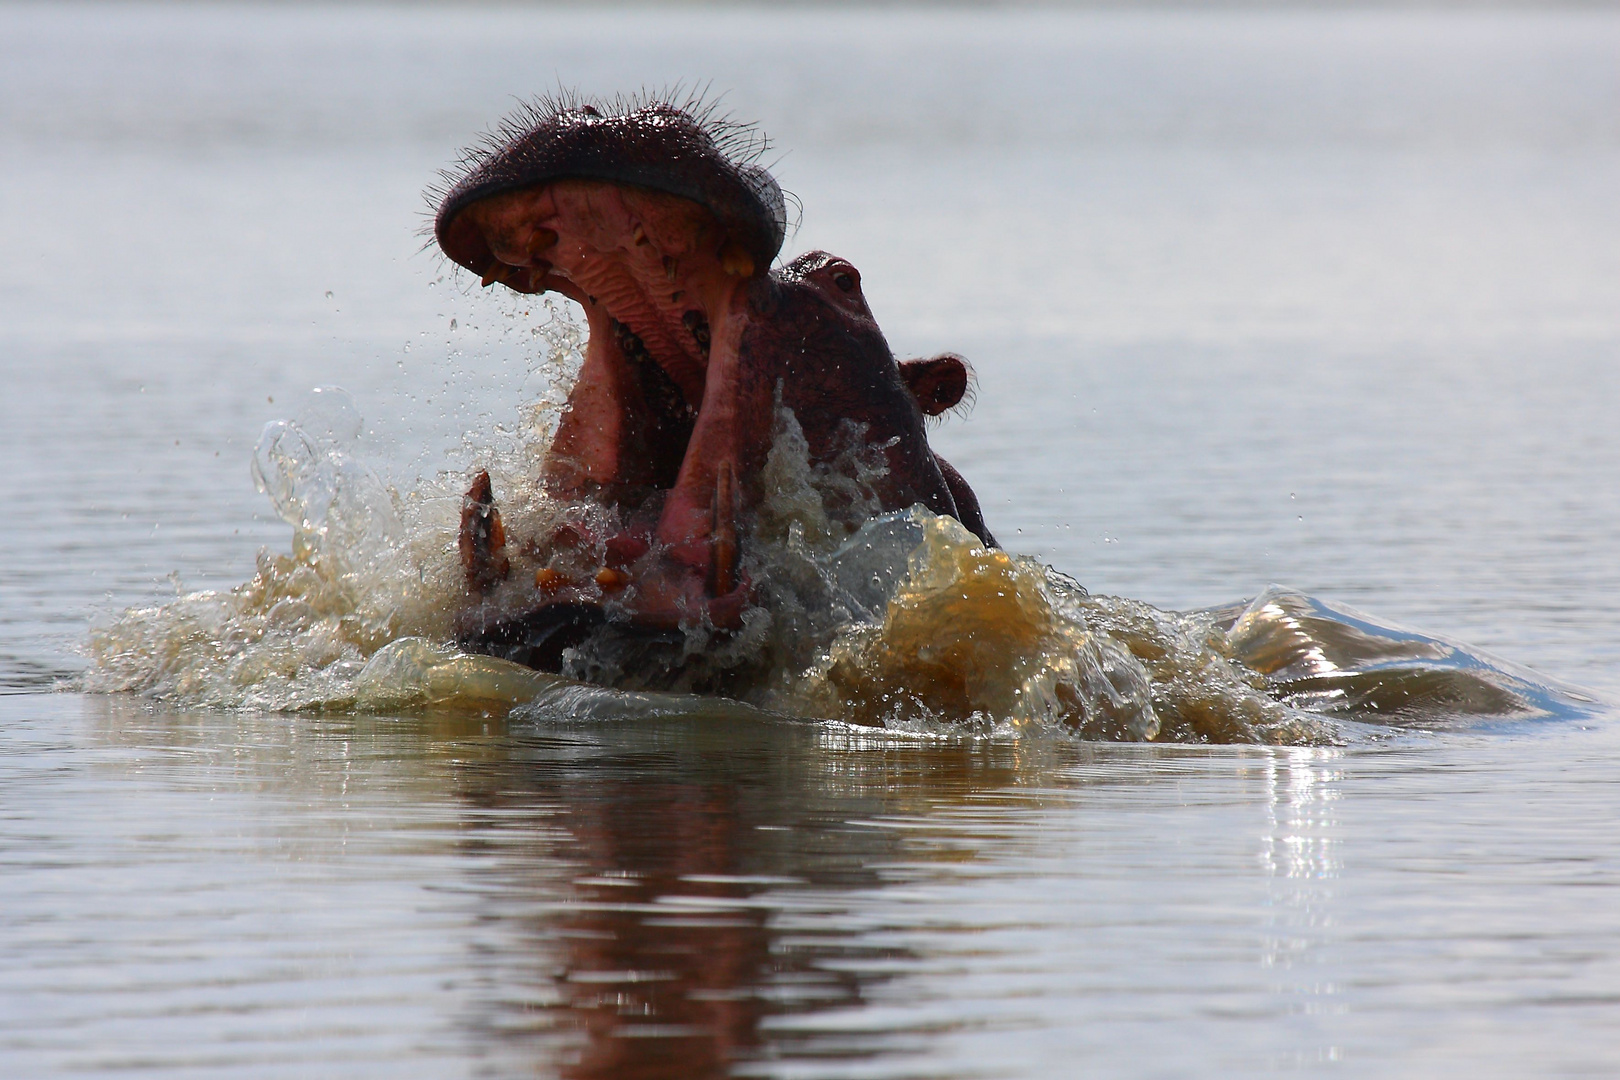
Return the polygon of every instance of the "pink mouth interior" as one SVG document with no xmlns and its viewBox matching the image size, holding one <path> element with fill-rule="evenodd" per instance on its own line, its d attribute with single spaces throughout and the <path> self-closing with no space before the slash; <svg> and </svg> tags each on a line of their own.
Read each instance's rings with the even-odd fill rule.
<svg viewBox="0 0 1620 1080">
<path fill-rule="evenodd" d="M 733 498 L 744 403 L 739 396 L 738 353 L 747 318 L 747 282 L 762 270 L 699 203 L 660 192 L 594 180 L 564 180 L 484 198 L 463 210 L 451 227 L 477 229 L 495 260 L 483 277 L 486 285 L 498 281 L 522 293 L 558 292 L 578 302 L 587 314 L 589 338 L 583 367 L 558 430 L 544 477 L 548 490 L 562 498 L 592 497 L 614 501 L 629 491 L 668 490 L 652 540 L 668 548 L 672 560 L 708 580 L 717 516 L 725 533 L 734 507 L 717 507 L 716 491 Z"/>
</svg>

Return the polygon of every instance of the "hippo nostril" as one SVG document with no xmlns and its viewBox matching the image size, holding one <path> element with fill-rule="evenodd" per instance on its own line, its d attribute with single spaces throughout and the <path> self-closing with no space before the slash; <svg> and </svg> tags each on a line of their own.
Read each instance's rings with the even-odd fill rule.
<svg viewBox="0 0 1620 1080">
<path fill-rule="evenodd" d="M 848 273 L 838 273 L 833 279 L 835 284 L 842 290 L 846 292 L 853 291 L 855 284 L 853 278 Z"/>
<path fill-rule="evenodd" d="M 711 340 L 710 325 L 702 312 L 697 310 L 689 310 L 682 315 L 682 322 L 691 334 L 693 338 L 707 355 Z"/>
</svg>

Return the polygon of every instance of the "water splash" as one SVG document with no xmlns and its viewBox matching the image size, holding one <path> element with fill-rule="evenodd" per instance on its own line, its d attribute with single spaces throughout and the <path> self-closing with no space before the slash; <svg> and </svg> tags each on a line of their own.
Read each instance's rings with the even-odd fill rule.
<svg viewBox="0 0 1620 1080">
<path fill-rule="evenodd" d="M 156 607 L 132 609 L 92 630 L 88 645 L 93 664 L 84 677 L 84 688 L 99 692 L 130 691 L 199 705 L 277 709 L 363 708 L 376 681 L 370 664 L 387 645 L 406 639 L 449 640 L 451 621 L 450 598 L 459 584 L 445 553 L 455 537 L 457 503 L 429 483 L 407 498 L 386 485 L 358 454 L 361 417 L 347 393 L 328 386 L 314 392 L 309 407 L 297 418 L 266 425 L 251 460 L 254 480 L 293 531 L 290 553 L 259 552 L 255 577 L 233 590 L 197 592 Z"/>
<path fill-rule="evenodd" d="M 857 424 L 846 425 L 838 452 L 815 464 L 797 419 L 780 407 L 761 486 L 769 493 L 754 520 L 743 564 L 757 596 L 737 633 L 694 626 L 672 639 L 651 640 L 611 624 L 566 654 L 563 678 L 449 646 L 469 604 L 456 545 L 465 472 L 419 478 L 403 493 L 383 481 L 361 454 L 361 413 L 342 389 L 323 386 L 297 418 L 267 425 L 253 453 L 252 477 L 293 531 L 288 553 L 260 552 L 255 577 L 233 590 L 192 593 L 160 606 L 129 610 L 91 631 L 85 690 L 134 692 L 194 705 L 285 710 L 512 709 L 556 719 L 743 713 L 829 719 L 914 735 L 1017 735 L 1038 730 L 1101 740 L 1314 743 L 1341 739 L 1343 718 L 1429 724 L 1442 717 L 1556 715 L 1586 700 L 1448 642 L 1383 626 L 1300 594 L 1273 588 L 1242 610 L 1174 613 L 1122 598 L 1093 596 L 1071 578 L 1030 558 L 986 547 L 956 521 L 922 509 L 882 513 L 873 490 L 884 462 Z M 607 511 L 559 504 L 535 480 L 581 350 L 579 328 L 553 313 L 539 370 L 553 387 L 513 425 L 466 444 L 466 457 L 492 474 L 511 537 L 542 537 L 568 516 Z M 510 546 L 515 574 L 488 602 L 520 608 L 534 600 L 518 583 L 534 577 L 522 542 Z"/>
<path fill-rule="evenodd" d="M 1466 646 L 1376 620 L 1347 606 L 1334 604 L 1273 584 L 1234 617 L 1226 635 L 1234 656 L 1265 679 L 1270 694 L 1290 705 L 1323 714 L 1399 726 L 1429 726 L 1442 717 L 1526 718 L 1576 715 L 1596 703 L 1591 696 Z"/>
<path fill-rule="evenodd" d="M 1331 727 L 1267 698 L 1262 679 L 1231 662 L 1222 650 L 1223 638 L 1208 619 L 1165 612 L 1134 601 L 1089 595 L 1077 582 L 1033 560 L 986 547 L 957 521 L 918 509 L 873 518 L 819 564 L 836 608 L 847 616 L 812 661 L 770 699 L 775 706 L 903 731 L 969 730 L 1005 734 L 1024 729 L 1063 730 L 1089 739 L 1207 741 L 1319 741 L 1331 737 Z"/>
</svg>

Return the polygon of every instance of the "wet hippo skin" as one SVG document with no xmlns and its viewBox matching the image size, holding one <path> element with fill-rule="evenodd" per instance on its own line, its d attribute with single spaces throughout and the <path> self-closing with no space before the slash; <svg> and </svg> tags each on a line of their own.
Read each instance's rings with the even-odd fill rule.
<svg viewBox="0 0 1620 1080">
<path fill-rule="evenodd" d="M 582 628 L 601 621 L 596 609 L 609 594 L 630 596 L 616 616 L 649 631 L 671 631 L 695 621 L 722 628 L 737 625 L 750 596 L 741 562 L 778 416 L 789 411 L 803 431 L 812 464 L 831 462 L 856 430 L 886 466 L 871 486 L 884 511 L 918 505 L 956 518 L 988 545 L 995 545 L 970 486 L 927 445 L 926 419 L 957 405 L 969 391 L 970 372 L 957 355 L 897 363 L 862 294 L 860 272 L 846 260 L 815 250 L 772 271 L 787 229 L 784 197 L 774 178 L 754 161 L 764 142 L 751 129 L 720 121 L 702 107 L 655 101 L 601 105 L 570 99 L 537 103 L 504 125 L 452 175 L 435 214 L 435 237 L 444 254 L 491 286 L 567 296 L 583 308 L 590 337 L 540 479 L 547 494 L 563 502 L 590 502 L 616 510 L 617 530 L 598 536 L 583 527 L 548 540 L 600 553 L 601 570 L 588 580 L 537 577 L 534 609 L 519 621 L 469 626 L 464 643 L 542 667 Z M 464 501 L 461 553 L 470 592 L 480 596 L 506 578 L 505 533 L 487 475 L 480 475 Z"/>
</svg>

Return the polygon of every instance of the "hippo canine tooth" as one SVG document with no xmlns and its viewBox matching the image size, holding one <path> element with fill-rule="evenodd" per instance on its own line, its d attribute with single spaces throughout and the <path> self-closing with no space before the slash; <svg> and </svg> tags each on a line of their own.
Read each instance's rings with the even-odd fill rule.
<svg viewBox="0 0 1620 1080">
<path fill-rule="evenodd" d="M 470 589 L 475 595 L 482 596 L 510 575 L 510 562 L 505 552 L 506 536 L 502 519 L 493 497 L 491 480 L 486 469 L 478 473 L 463 500 L 458 546 L 466 579 Z"/>
<path fill-rule="evenodd" d="M 716 467 L 711 540 L 711 595 L 724 596 L 732 592 L 737 586 L 738 539 L 735 519 L 736 509 L 736 489 L 733 465 L 730 460 L 721 460 Z"/>
</svg>

